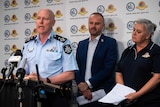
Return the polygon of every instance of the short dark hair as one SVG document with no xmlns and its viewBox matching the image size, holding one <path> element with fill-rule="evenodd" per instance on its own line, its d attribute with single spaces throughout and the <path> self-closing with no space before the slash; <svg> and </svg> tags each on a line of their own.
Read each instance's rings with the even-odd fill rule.
<svg viewBox="0 0 160 107">
<path fill-rule="evenodd" d="M 101 13 L 95 12 L 93 13 L 89 16 L 94 15 L 98 15 L 102 17 L 104 19 L 103 15 Z"/>
</svg>

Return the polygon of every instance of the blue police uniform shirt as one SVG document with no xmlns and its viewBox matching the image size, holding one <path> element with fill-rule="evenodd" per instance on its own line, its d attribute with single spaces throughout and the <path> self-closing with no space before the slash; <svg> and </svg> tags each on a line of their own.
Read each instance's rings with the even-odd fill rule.
<svg viewBox="0 0 160 107">
<path fill-rule="evenodd" d="M 23 62 L 25 58 L 27 58 L 27 62 L 25 67 L 26 73 L 27 74 L 31 73 L 32 72 L 36 73 L 36 64 L 38 65 L 39 73 L 41 77 L 46 78 L 48 77 L 57 75 L 63 72 L 69 71 L 72 70 L 78 70 L 77 62 L 76 62 L 74 54 L 72 50 L 71 44 L 69 40 L 63 37 L 57 35 L 52 31 L 49 36 L 45 44 L 42 44 L 39 39 L 39 36 L 35 37 L 33 40 L 29 40 L 26 44 L 25 42 L 23 53 L 23 58 L 21 62 L 21 63 Z"/>
</svg>

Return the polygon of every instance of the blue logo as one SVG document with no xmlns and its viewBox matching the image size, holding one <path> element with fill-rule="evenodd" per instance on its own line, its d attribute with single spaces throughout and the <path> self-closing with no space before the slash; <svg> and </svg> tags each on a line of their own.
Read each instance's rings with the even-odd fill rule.
<svg viewBox="0 0 160 107">
<path fill-rule="evenodd" d="M 32 35 L 31 34 L 31 30 L 27 28 L 25 31 L 25 35 L 28 36 Z"/>
<path fill-rule="evenodd" d="M 105 9 L 103 5 L 99 5 L 97 8 L 97 12 L 103 14 L 105 10 Z"/>
<path fill-rule="evenodd" d="M 135 9 L 135 4 L 133 2 L 129 2 L 126 6 L 126 9 L 131 12 L 132 11 Z"/>
<path fill-rule="evenodd" d="M 47 0 L 48 3 L 52 3 L 54 1 L 52 0 Z"/>
<path fill-rule="evenodd" d="M 4 7 L 7 8 L 10 6 L 10 2 L 9 1 L 5 1 L 4 3 Z"/>
<path fill-rule="evenodd" d="M 25 20 L 28 21 L 31 19 L 31 15 L 28 13 L 26 13 L 25 16 Z"/>
<path fill-rule="evenodd" d="M 70 30 L 73 34 L 77 33 L 78 29 L 79 28 L 75 25 L 71 26 Z"/>
<path fill-rule="evenodd" d="M 133 46 L 134 44 L 134 43 L 131 39 L 127 42 L 127 46 Z"/>
<path fill-rule="evenodd" d="M 9 30 L 5 30 L 4 35 L 7 39 L 10 35 L 10 31 Z"/>
<path fill-rule="evenodd" d="M 76 8 L 72 8 L 70 11 L 70 15 L 73 17 L 75 17 L 77 14 L 77 9 Z"/>
<path fill-rule="evenodd" d="M 7 15 L 4 17 L 4 20 L 7 24 L 10 20 L 10 17 L 11 16 Z"/>
<path fill-rule="evenodd" d="M 133 30 L 134 22 L 133 21 L 129 21 L 127 24 L 127 28 L 130 30 Z"/>
<path fill-rule="evenodd" d="M 4 62 L 5 67 L 8 67 L 9 65 L 8 59 L 7 58 Z"/>
<path fill-rule="evenodd" d="M 73 49 L 77 49 L 78 45 L 78 43 L 76 42 L 74 42 L 70 45 L 72 45 Z"/>
<path fill-rule="evenodd" d="M 6 44 L 4 48 L 5 52 L 9 52 L 10 51 L 10 47 L 7 43 L 7 46 Z"/>
<path fill-rule="evenodd" d="M 24 4 L 27 6 L 29 6 L 31 2 L 31 0 L 24 0 Z"/>
</svg>

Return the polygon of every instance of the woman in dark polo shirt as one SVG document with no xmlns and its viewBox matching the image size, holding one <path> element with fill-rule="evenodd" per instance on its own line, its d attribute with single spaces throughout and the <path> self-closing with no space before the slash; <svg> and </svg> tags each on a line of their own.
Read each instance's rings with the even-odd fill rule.
<svg viewBox="0 0 160 107">
<path fill-rule="evenodd" d="M 134 25 L 132 35 L 132 41 L 136 44 L 125 49 L 118 64 L 116 72 L 116 82 L 130 87 L 136 90 L 136 92 L 135 93 L 131 93 L 126 96 L 127 100 L 126 100 L 122 103 L 122 107 L 124 106 L 131 107 L 160 107 L 160 57 L 160 47 L 153 42 L 152 42 L 151 38 L 156 28 L 156 25 L 149 20 L 145 19 L 141 19 L 134 21 Z"/>
</svg>

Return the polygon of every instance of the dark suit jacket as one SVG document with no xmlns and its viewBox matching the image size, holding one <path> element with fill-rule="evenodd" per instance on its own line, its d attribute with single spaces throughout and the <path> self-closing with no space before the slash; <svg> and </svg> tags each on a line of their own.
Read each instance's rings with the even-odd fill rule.
<svg viewBox="0 0 160 107">
<path fill-rule="evenodd" d="M 115 39 L 108 37 L 102 34 L 99 40 L 94 54 L 91 68 L 91 72 L 92 76 L 89 80 L 93 87 L 93 91 L 95 91 L 99 89 L 105 89 L 106 92 L 110 91 L 111 89 L 115 84 L 115 68 L 117 60 L 117 44 Z M 89 38 L 79 42 L 76 55 L 76 59 L 78 64 L 79 69 L 80 70 L 75 73 L 75 79 L 78 85 L 80 82 L 84 82 L 86 66 L 87 54 L 88 46 L 89 42 Z"/>
</svg>

